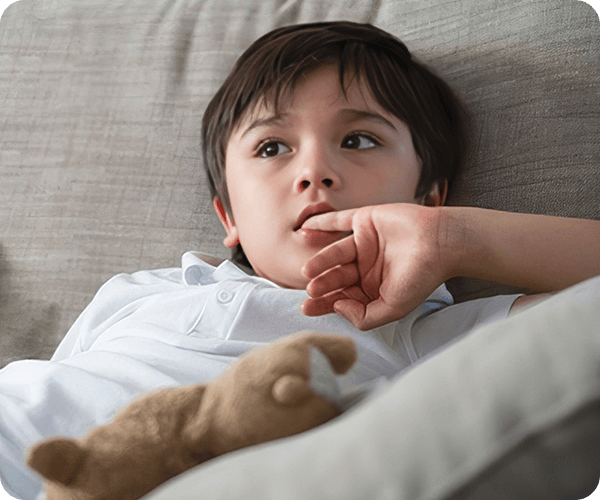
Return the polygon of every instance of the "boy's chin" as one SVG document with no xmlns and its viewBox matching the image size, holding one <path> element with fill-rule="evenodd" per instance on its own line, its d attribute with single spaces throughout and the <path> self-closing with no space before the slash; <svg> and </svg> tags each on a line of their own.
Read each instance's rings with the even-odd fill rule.
<svg viewBox="0 0 600 500">
<path fill-rule="evenodd" d="M 262 270 L 255 269 L 255 275 L 269 280 L 282 288 L 291 289 L 305 290 L 310 280 L 304 277 L 301 272 L 302 266 L 305 264 L 301 264 L 292 274 L 291 270 L 287 270 L 287 272 L 281 272 L 281 270 L 271 270 L 266 272 Z"/>
<path fill-rule="evenodd" d="M 298 275 L 297 279 L 292 277 L 284 282 L 279 282 L 272 280 L 273 281 L 280 286 L 284 288 L 289 289 L 305 290 L 310 280 L 309 280 L 301 275 L 300 271 L 298 271 Z"/>
</svg>

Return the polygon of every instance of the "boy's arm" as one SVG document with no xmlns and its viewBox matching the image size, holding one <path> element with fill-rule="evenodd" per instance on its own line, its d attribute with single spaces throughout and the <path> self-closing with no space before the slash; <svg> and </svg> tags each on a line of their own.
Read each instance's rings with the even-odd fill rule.
<svg viewBox="0 0 600 500">
<path fill-rule="evenodd" d="M 600 221 L 539 215 L 512 213 L 486 209 L 466 207 L 441 207 L 446 222 L 440 235 L 449 257 L 452 275 L 476 278 L 530 289 L 540 292 L 557 291 L 589 278 L 600 274 Z"/>
<path fill-rule="evenodd" d="M 309 280 L 306 290 L 310 298 L 303 302 L 302 311 L 312 317 L 336 311 L 349 319 L 357 329 L 372 329 L 403 317 L 418 306 L 442 283 L 453 277 L 469 277 L 527 288 L 541 293 L 557 291 L 600 274 L 600 221 L 502 212 L 488 209 L 465 207 L 428 207 L 407 203 L 399 203 L 364 207 L 312 216 L 302 227 L 326 231 L 353 231 L 350 235 L 321 250 L 306 263 L 301 273 Z M 514 304 L 516 309 L 529 299 L 521 298 Z"/>
</svg>

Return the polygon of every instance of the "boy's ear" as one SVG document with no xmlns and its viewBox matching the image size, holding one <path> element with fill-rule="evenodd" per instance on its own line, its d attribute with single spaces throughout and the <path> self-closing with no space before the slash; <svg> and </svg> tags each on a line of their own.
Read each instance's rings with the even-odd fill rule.
<svg viewBox="0 0 600 500">
<path fill-rule="evenodd" d="M 430 192 L 425 195 L 422 200 L 422 204 L 426 206 L 443 206 L 445 202 L 447 196 L 448 188 L 448 181 L 446 178 L 435 183 Z"/>
<path fill-rule="evenodd" d="M 236 247 L 239 243 L 239 238 L 236 226 L 230 218 L 224 209 L 220 200 L 216 196 L 213 200 L 213 205 L 222 224 L 227 234 L 223 241 L 224 245 L 228 248 L 232 248 Z"/>
</svg>

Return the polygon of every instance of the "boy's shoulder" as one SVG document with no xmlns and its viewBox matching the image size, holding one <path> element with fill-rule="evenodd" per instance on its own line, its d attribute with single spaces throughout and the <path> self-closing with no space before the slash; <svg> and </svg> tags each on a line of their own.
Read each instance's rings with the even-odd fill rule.
<svg viewBox="0 0 600 500">
<path fill-rule="evenodd" d="M 140 270 L 129 273 L 125 272 L 113 276 L 101 286 L 96 294 L 96 298 L 105 295 L 115 297 L 121 295 L 123 291 L 130 300 L 133 294 L 150 295 L 172 290 L 182 286 L 197 284 L 194 280 L 189 278 L 199 274 L 205 275 L 212 274 L 215 270 L 228 261 L 206 254 L 190 251 L 183 255 L 181 261 L 181 267 L 171 267 Z"/>
<path fill-rule="evenodd" d="M 104 283 L 98 290 L 79 321 L 85 320 L 92 323 L 87 325 L 88 330 L 100 323 L 117 312 L 153 297 L 190 289 L 190 287 L 221 282 L 230 279 L 253 279 L 229 261 L 195 252 L 188 252 L 183 255 L 180 267 L 176 267 L 142 270 L 131 273 L 121 273 L 114 276 Z"/>
<path fill-rule="evenodd" d="M 513 302 L 523 294 L 513 294 L 511 295 L 498 295 L 451 304 L 446 307 L 437 309 L 429 315 L 421 317 L 419 321 L 415 323 L 415 327 L 423 329 L 433 327 L 437 331 L 445 330 L 447 332 L 451 332 L 455 335 L 466 332 L 493 321 L 506 319 L 509 315 Z"/>
</svg>

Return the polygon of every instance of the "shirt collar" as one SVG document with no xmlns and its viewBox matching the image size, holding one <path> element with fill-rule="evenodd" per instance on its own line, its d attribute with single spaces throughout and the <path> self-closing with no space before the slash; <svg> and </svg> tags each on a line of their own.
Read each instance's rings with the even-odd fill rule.
<svg viewBox="0 0 600 500">
<path fill-rule="evenodd" d="M 280 286 L 266 279 L 250 275 L 239 268 L 233 262 L 198 252 L 186 252 L 182 258 L 182 278 L 184 282 L 189 285 L 206 285 L 229 279 L 244 281 L 260 282 L 275 288 L 281 288 Z"/>
<path fill-rule="evenodd" d="M 206 285 L 229 279 L 234 279 L 240 281 L 260 282 L 264 285 L 276 288 L 284 288 L 267 279 L 249 275 L 234 264 L 233 262 L 198 252 L 186 252 L 182 258 L 182 274 L 184 283 L 188 285 Z M 427 299 L 426 302 L 430 308 L 436 309 L 444 306 L 453 304 L 453 298 L 446 288 L 445 284 L 441 284 Z"/>
</svg>

